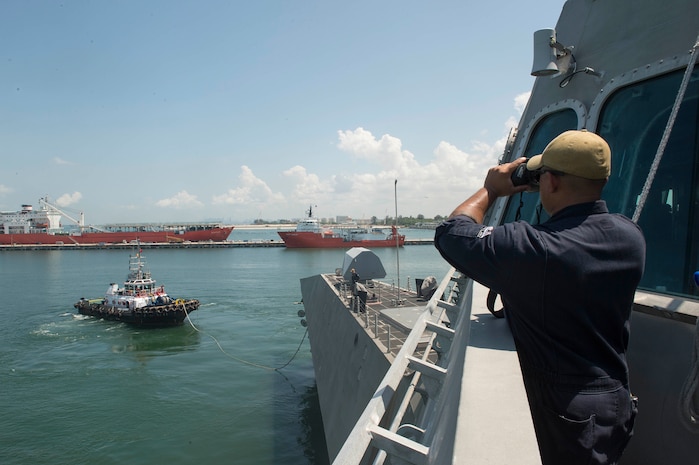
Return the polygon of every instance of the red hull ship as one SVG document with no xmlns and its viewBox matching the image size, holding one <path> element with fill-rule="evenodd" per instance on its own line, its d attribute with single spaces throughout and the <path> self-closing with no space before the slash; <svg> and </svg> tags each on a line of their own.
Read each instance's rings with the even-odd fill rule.
<svg viewBox="0 0 699 465">
<path fill-rule="evenodd" d="M 182 242 L 225 241 L 233 230 L 233 226 L 221 226 L 208 229 L 189 231 L 139 231 L 117 232 L 93 232 L 69 234 L 55 233 L 0 234 L 0 245 L 25 244 L 96 244 L 103 243 L 107 244 L 124 243 L 129 243 L 137 240 L 143 243 L 174 242 Z"/>
<path fill-rule="evenodd" d="M 387 233 L 388 227 L 376 227 L 340 226 L 332 229 L 321 226 L 319 220 L 312 215 L 312 208 L 308 209 L 308 217 L 297 224 L 296 231 L 279 231 L 278 233 L 287 248 L 342 248 L 363 247 L 368 248 L 404 246 L 406 236 L 398 234 L 396 226 L 390 226 L 390 233 Z"/>
<path fill-rule="evenodd" d="M 113 225 L 100 228 L 83 226 L 83 217 L 81 212 L 80 220 L 74 220 L 44 199 L 40 199 L 40 207 L 35 211 L 31 205 L 23 205 L 19 212 L 0 212 L 0 245 L 24 244 L 104 244 L 127 243 L 138 241 L 144 243 L 167 242 L 181 242 L 226 241 L 234 227 L 214 223 L 154 224 Z M 81 230 L 74 232 L 66 232 L 61 228 L 60 219 L 62 215 L 67 217 L 77 223 Z"/>
</svg>

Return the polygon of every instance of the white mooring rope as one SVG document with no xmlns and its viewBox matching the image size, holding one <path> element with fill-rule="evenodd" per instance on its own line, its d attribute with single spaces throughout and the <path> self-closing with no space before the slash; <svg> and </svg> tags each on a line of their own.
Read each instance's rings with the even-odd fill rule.
<svg viewBox="0 0 699 465">
<path fill-rule="evenodd" d="M 194 330 L 211 338 L 216 344 L 221 352 L 228 357 L 240 363 L 254 367 L 274 371 L 278 371 L 288 366 L 293 360 L 300 350 L 308 331 L 307 328 L 295 352 L 289 360 L 283 365 L 276 368 L 247 361 L 230 354 L 226 352 L 217 339 L 212 335 L 196 327 L 191 320 L 186 308 L 185 302 L 183 300 L 182 306 L 189 323 Z"/>
</svg>

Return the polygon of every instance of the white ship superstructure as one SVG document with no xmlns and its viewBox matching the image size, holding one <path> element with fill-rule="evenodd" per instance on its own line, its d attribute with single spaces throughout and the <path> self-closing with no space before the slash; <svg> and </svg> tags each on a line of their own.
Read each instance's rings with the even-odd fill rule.
<svg viewBox="0 0 699 465">
<path fill-rule="evenodd" d="M 61 214 L 54 210 L 47 209 L 40 200 L 40 207 L 36 210 L 32 205 L 26 204 L 22 205 L 21 210 L 9 212 L 0 212 L 0 227 L 3 234 L 25 234 L 43 232 L 50 232 L 60 230 L 61 226 L 60 222 L 61 218 Z"/>
</svg>

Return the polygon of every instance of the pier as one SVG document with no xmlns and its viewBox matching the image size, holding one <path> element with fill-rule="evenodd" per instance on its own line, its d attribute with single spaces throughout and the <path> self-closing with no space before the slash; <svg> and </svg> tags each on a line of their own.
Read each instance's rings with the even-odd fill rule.
<svg viewBox="0 0 699 465">
<path fill-rule="evenodd" d="M 140 243 L 140 248 L 145 249 L 193 249 L 216 248 L 247 248 L 274 247 L 285 247 L 283 240 L 254 240 L 252 241 L 223 241 L 215 242 L 211 241 L 193 242 L 172 242 Z M 16 244 L 0 245 L 0 252 L 5 251 L 52 250 L 110 250 L 131 249 L 138 244 L 134 241 L 127 243 L 107 243 L 85 244 L 68 243 L 66 244 Z M 405 239 L 405 246 L 420 245 L 429 245 L 433 244 L 433 239 Z"/>
</svg>

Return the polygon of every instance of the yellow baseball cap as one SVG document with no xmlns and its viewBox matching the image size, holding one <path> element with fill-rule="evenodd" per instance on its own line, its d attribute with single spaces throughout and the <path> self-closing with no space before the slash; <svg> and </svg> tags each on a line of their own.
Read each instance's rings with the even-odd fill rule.
<svg viewBox="0 0 699 465">
<path fill-rule="evenodd" d="M 545 166 L 554 170 L 592 180 L 605 179 L 609 177 L 611 169 L 611 150 L 606 141 L 598 135 L 583 129 L 566 131 L 555 138 L 549 143 L 541 154 L 531 157 L 527 163 L 527 169 L 533 171 L 538 170 Z"/>
</svg>

